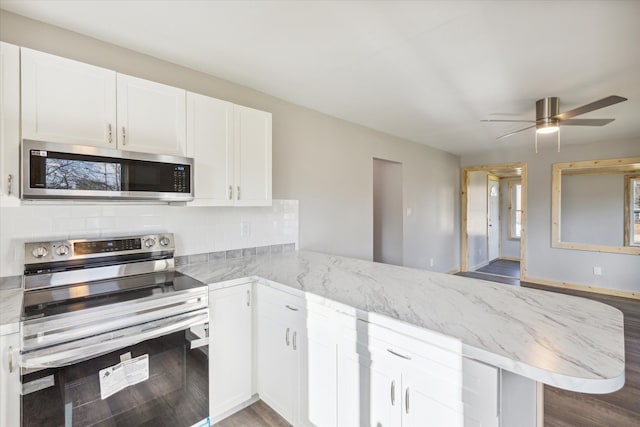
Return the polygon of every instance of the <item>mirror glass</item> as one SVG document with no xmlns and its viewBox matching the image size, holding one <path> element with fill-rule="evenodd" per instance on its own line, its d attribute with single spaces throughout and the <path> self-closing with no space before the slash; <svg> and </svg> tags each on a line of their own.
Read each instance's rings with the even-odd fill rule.
<svg viewBox="0 0 640 427">
<path fill-rule="evenodd" d="M 615 159 L 553 164 L 553 196 L 552 205 L 553 215 L 552 246 L 562 248 L 606 252 L 640 254 L 640 158 Z"/>
</svg>

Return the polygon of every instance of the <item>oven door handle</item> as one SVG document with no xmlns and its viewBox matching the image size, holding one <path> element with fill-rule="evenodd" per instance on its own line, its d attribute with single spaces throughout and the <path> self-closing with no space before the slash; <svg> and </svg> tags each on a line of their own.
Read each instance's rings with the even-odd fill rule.
<svg viewBox="0 0 640 427">
<path fill-rule="evenodd" d="M 111 332 L 101 335 L 112 336 L 115 332 L 125 334 L 116 338 L 111 338 L 93 343 L 96 337 L 80 340 L 49 348 L 23 353 L 21 359 L 21 367 L 31 369 L 52 368 L 65 366 L 88 360 L 100 355 L 104 354 L 151 339 L 156 338 L 210 322 L 208 309 L 203 309 L 183 315 L 175 316 L 124 329 L 120 331 Z"/>
</svg>

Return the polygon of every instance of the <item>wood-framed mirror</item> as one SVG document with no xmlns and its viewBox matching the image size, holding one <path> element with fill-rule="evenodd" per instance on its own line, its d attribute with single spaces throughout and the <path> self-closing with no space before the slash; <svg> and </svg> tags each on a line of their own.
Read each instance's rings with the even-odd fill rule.
<svg viewBox="0 0 640 427">
<path fill-rule="evenodd" d="M 640 157 L 561 163 L 554 163 L 552 173 L 552 247 L 557 248 L 640 255 Z"/>
</svg>

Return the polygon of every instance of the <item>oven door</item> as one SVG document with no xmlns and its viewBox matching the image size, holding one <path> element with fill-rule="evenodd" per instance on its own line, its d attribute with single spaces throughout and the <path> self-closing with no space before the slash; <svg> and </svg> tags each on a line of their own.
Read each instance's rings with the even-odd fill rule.
<svg viewBox="0 0 640 427">
<path fill-rule="evenodd" d="M 153 338 L 94 357 L 89 356 L 86 361 L 77 359 L 71 364 L 55 367 L 54 358 L 47 365 L 51 367 L 22 375 L 22 426 L 172 426 L 209 426 L 208 365 L 208 323 L 202 323 Z"/>
</svg>

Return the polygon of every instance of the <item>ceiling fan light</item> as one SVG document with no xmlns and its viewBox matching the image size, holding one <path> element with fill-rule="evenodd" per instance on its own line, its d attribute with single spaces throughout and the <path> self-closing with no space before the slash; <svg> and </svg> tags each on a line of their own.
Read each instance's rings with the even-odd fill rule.
<svg viewBox="0 0 640 427">
<path fill-rule="evenodd" d="M 536 133 L 541 134 L 549 134 L 557 132 L 560 128 L 556 125 L 543 125 L 545 126 L 537 127 L 536 132 Z"/>
</svg>

